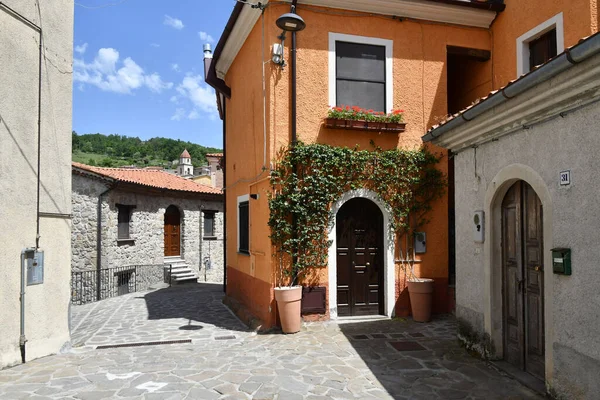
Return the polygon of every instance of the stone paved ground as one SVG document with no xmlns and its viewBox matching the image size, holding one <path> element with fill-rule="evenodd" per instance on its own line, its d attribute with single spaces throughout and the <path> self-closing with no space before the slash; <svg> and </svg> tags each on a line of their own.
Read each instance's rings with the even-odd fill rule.
<svg viewBox="0 0 600 400">
<path fill-rule="evenodd" d="M 220 286 L 200 285 L 194 288 L 176 288 L 136 294 L 75 308 L 73 312 L 73 339 L 78 345 L 70 353 L 52 356 L 0 371 L 0 399 L 213 399 L 390 399 L 533 399 L 539 397 L 512 379 L 498 372 L 484 362 L 471 357 L 460 347 L 454 337 L 456 323 L 451 317 L 439 318 L 428 324 L 419 324 L 403 320 L 362 323 L 313 323 L 305 325 L 301 332 L 295 335 L 267 334 L 255 335 L 238 322 L 220 302 Z M 177 339 L 190 338 L 193 343 L 105 349 L 96 349 L 95 345 Z"/>
</svg>

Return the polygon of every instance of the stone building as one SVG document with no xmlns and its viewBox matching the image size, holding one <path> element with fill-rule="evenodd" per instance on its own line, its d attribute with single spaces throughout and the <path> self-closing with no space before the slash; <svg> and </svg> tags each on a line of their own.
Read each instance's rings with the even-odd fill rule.
<svg viewBox="0 0 600 400">
<path fill-rule="evenodd" d="M 179 161 L 177 168 L 177 175 L 184 177 L 192 177 L 194 174 L 194 167 L 191 160 L 191 156 L 187 150 L 188 149 L 184 149 L 184 150 L 180 156 Z"/>
<path fill-rule="evenodd" d="M 162 280 L 166 268 L 173 266 L 173 280 L 178 281 L 198 280 L 204 282 L 223 282 L 223 203 L 221 190 L 206 186 L 163 171 L 155 170 L 93 167 L 73 162 L 72 177 L 73 233 L 72 238 L 72 273 L 130 267 L 123 273 L 129 273 L 137 266 L 136 274 L 142 274 L 150 280 Z M 87 279 L 85 274 L 74 274 L 73 291 L 80 291 L 91 283 L 80 281 Z M 130 280 L 132 276 L 116 278 L 117 283 Z M 88 274 L 91 280 L 95 274 Z M 112 290 L 103 287 L 101 291 Z"/>
<path fill-rule="evenodd" d="M 210 153 L 205 155 L 209 165 L 202 168 L 202 172 L 198 175 L 191 178 L 193 180 L 197 183 L 208 185 L 216 188 L 223 189 L 223 171 L 221 167 L 221 162 L 223 158 L 223 153 Z"/>
<path fill-rule="evenodd" d="M 74 4 L 72 0 L 39 1 L 1 0 L 0 8 L 0 121 L 0 368 L 56 353 L 68 347 L 70 340 L 68 323 L 71 216 L 70 188 L 71 184 L 70 160 L 71 156 L 73 29 Z"/>
<path fill-rule="evenodd" d="M 575 399 L 596 399 L 600 390 L 600 298 L 597 293 L 600 282 L 598 267 L 600 256 L 598 182 L 600 138 L 597 131 L 600 124 L 600 34 L 595 34 L 446 121 L 430 130 L 423 140 L 451 149 L 455 161 L 456 215 L 456 315 L 462 322 L 464 339 L 491 358 L 502 359 L 524 379 L 532 375 L 556 398 Z"/>
</svg>

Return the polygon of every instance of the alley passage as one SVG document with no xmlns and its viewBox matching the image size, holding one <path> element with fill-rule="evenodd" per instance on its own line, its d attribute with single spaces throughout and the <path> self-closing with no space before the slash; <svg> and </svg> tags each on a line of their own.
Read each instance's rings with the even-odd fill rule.
<svg viewBox="0 0 600 400">
<path fill-rule="evenodd" d="M 482 361 L 468 355 L 455 339 L 456 323 L 451 317 L 439 318 L 426 325 L 400 319 L 363 323 L 308 323 L 300 333 L 293 335 L 271 334 L 254 334 L 243 325 L 222 305 L 222 285 L 204 285 L 165 289 L 127 295 L 83 306 L 72 307 L 72 329 L 73 349 L 68 353 L 44 358 L 0 371 L 0 399 L 44 398 L 49 399 L 350 399 L 535 399 L 541 397 Z M 177 341 L 173 344 L 124 347 L 112 346 L 167 341 Z"/>
</svg>

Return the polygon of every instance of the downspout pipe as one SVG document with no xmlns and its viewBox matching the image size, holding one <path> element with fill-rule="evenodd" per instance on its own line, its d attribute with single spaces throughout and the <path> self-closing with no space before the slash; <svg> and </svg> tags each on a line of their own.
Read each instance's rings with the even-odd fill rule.
<svg viewBox="0 0 600 400">
<path fill-rule="evenodd" d="M 20 292 L 20 331 L 19 344 L 22 362 L 22 363 L 26 363 L 26 343 L 27 341 L 25 333 L 25 303 L 26 269 L 25 264 L 26 254 L 30 253 L 31 254 L 35 253 L 36 248 L 27 248 L 22 250 L 20 259 L 21 263 L 20 267 L 21 271 Z"/>
<path fill-rule="evenodd" d="M 291 130 L 291 141 L 292 153 L 295 153 L 295 149 L 297 144 L 297 35 L 296 31 L 292 31 L 291 34 L 290 62 L 291 72 L 291 110 L 290 114 Z M 296 267 L 298 250 L 297 248 L 292 257 L 292 280 L 291 284 L 294 285 L 298 277 Z M 295 211 L 292 215 L 292 238 L 295 243 L 298 235 L 297 230 L 297 217 Z M 297 0 L 293 0 L 291 7 L 291 13 L 296 13 L 296 8 Z M 298 171 L 295 159 L 292 165 L 294 175 L 297 175 Z M 292 154 L 293 158 L 296 155 Z"/>
<path fill-rule="evenodd" d="M 498 91 L 487 99 L 477 104 L 438 128 L 430 130 L 427 134 L 422 137 L 423 142 L 429 142 L 441 136 L 450 131 L 458 128 L 468 122 L 488 111 L 525 92 L 533 87 L 558 75 L 576 64 L 580 63 L 593 56 L 600 53 L 600 32 L 583 41 L 562 53 L 546 64 L 529 73 Z"/>
<path fill-rule="evenodd" d="M 223 189 L 223 200 L 224 204 L 223 209 L 223 246 L 224 252 L 223 263 L 223 292 L 226 293 L 227 291 L 227 191 Z M 222 105 L 223 115 L 222 133 L 223 151 L 223 161 L 221 167 L 223 171 L 223 187 L 226 188 L 227 187 L 226 172 L 227 170 L 226 165 L 227 161 L 226 156 L 227 152 L 226 147 L 226 139 L 227 111 L 226 100 L 224 100 Z"/>
</svg>

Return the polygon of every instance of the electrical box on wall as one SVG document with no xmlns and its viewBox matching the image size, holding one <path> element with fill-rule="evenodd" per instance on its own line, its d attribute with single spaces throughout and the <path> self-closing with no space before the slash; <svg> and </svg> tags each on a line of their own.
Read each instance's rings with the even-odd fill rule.
<svg viewBox="0 0 600 400">
<path fill-rule="evenodd" d="M 473 235 L 474 241 L 479 243 L 483 243 L 485 238 L 484 233 L 484 212 L 480 210 L 474 212 L 473 217 Z"/>
<path fill-rule="evenodd" d="M 415 253 L 419 254 L 427 252 L 426 251 L 426 233 L 424 232 L 415 232 L 414 237 L 414 243 Z"/>
<path fill-rule="evenodd" d="M 556 274 L 567 275 L 571 275 L 571 249 L 567 248 L 554 248 L 552 250 L 553 272 Z"/>
<path fill-rule="evenodd" d="M 25 262 L 27 282 L 27 286 L 33 285 L 42 284 L 44 276 L 44 252 L 40 250 L 29 250 L 24 252 L 25 258 Z"/>
</svg>

